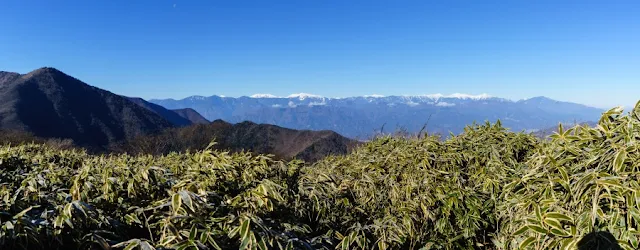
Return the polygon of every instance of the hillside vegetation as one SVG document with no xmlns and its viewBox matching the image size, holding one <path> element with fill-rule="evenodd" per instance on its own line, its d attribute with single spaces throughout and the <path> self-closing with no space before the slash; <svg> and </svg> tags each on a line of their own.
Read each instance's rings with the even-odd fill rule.
<svg viewBox="0 0 640 250">
<path fill-rule="evenodd" d="M 605 112 L 596 127 L 583 126 L 560 130 L 548 141 L 541 141 L 529 134 L 508 132 L 499 122 L 468 125 L 462 134 L 441 140 L 433 136 L 411 138 L 382 137 L 360 146 L 347 155 L 327 157 L 313 164 L 304 164 L 300 161 L 277 161 L 268 156 L 225 152 L 209 149 L 188 153 L 173 153 L 163 156 L 135 156 L 127 155 L 91 156 L 82 151 L 57 149 L 36 144 L 0 147 L 0 249 L 337 249 L 531 249 L 576 248 L 589 233 L 603 231 L 610 232 L 624 249 L 637 249 L 640 238 L 640 150 L 640 103 L 626 116 L 619 108 Z"/>
<path fill-rule="evenodd" d="M 272 154 L 272 159 L 281 160 L 301 159 L 308 163 L 315 162 L 329 155 L 342 155 L 346 154 L 360 143 L 342 136 L 332 131 L 294 130 L 267 124 L 258 124 L 247 121 L 237 124 L 233 124 L 220 120 L 205 124 L 196 124 L 184 127 L 167 129 L 158 134 L 139 136 L 120 144 L 115 144 L 110 148 L 111 152 L 118 153 L 162 155 L 175 152 L 195 151 L 205 149 L 214 139 L 216 143 L 212 149 L 223 150 L 231 152 L 249 151 L 258 154 Z"/>
</svg>

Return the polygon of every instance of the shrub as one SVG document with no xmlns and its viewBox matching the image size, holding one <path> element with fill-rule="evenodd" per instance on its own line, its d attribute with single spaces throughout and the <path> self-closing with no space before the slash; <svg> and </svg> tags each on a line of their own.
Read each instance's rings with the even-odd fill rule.
<svg viewBox="0 0 640 250">
<path fill-rule="evenodd" d="M 282 207 L 287 198 L 287 180 L 298 169 L 299 162 L 284 162 L 274 161 L 264 156 L 252 156 L 247 153 L 236 154 L 207 150 L 192 154 L 172 154 L 162 157 L 118 155 L 91 156 L 82 151 L 68 150 L 55 150 L 41 145 L 25 145 L 17 147 L 0 147 L 0 225 L 0 249 L 52 249 L 125 247 L 129 249 L 137 246 L 143 249 L 162 248 L 178 248 L 190 246 L 223 249 L 243 247 L 260 248 L 293 245 L 293 240 L 287 236 L 291 223 L 287 223 L 290 218 Z"/>
<path fill-rule="evenodd" d="M 605 112 L 596 127 L 580 126 L 565 130 L 561 125 L 550 141 L 539 141 L 531 134 L 509 132 L 498 123 L 467 126 L 463 133 L 443 140 L 435 136 L 405 138 L 384 136 L 361 146 L 348 155 L 327 157 L 313 164 L 279 161 L 267 156 L 211 150 L 213 145 L 195 152 L 132 156 L 127 154 L 91 155 L 76 149 L 64 149 L 68 142 L 0 147 L 0 249 L 7 249 L 157 249 L 485 249 L 553 249 L 592 245 L 595 241 L 615 239 L 623 249 L 639 249 L 640 193 L 640 101 L 627 116 L 619 108 Z"/>
<path fill-rule="evenodd" d="M 527 168 L 521 170 L 520 178 L 514 178 L 505 188 L 499 215 L 505 222 L 497 240 L 499 248 L 532 248 L 539 249 L 562 248 L 574 248 L 583 237 L 593 232 L 602 231 L 611 233 L 624 249 L 638 249 L 640 237 L 638 229 L 640 221 L 640 185 L 639 181 L 640 155 L 638 143 L 640 138 L 640 101 L 629 115 L 622 115 L 622 109 L 616 108 L 605 112 L 596 127 L 579 126 L 566 130 L 561 126 L 550 142 L 541 148 L 530 158 Z"/>
<path fill-rule="evenodd" d="M 491 244 L 490 237 L 495 232 L 497 220 L 494 215 L 495 204 L 504 181 L 514 169 L 519 169 L 529 153 L 535 146 L 536 140 L 530 135 L 510 133 L 499 124 L 492 125 L 488 123 L 482 126 L 475 125 L 466 128 L 462 135 L 450 138 L 443 142 L 432 136 L 421 139 L 379 138 L 367 144 L 351 154 L 343 157 L 330 157 L 312 166 L 303 169 L 298 188 L 297 212 L 311 227 L 314 235 L 334 244 L 339 244 L 342 249 L 360 248 L 365 249 L 411 249 L 426 246 L 451 249 L 485 247 Z"/>
</svg>

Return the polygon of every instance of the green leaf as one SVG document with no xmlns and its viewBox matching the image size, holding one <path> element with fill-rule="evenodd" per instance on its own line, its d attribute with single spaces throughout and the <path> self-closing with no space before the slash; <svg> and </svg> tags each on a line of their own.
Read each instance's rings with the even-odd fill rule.
<svg viewBox="0 0 640 250">
<path fill-rule="evenodd" d="M 543 215 L 545 216 L 543 217 L 548 218 L 556 219 L 560 220 L 571 221 L 573 220 L 568 216 L 565 215 L 561 213 L 555 212 L 549 212 Z"/>
<path fill-rule="evenodd" d="M 627 157 L 627 151 L 624 149 L 622 149 L 618 151 L 615 157 L 613 164 L 614 171 L 619 172 L 623 171 L 622 170 L 623 165 Z"/>
<path fill-rule="evenodd" d="M 186 190 L 182 190 L 178 192 L 182 200 L 182 203 L 186 205 L 189 209 L 191 212 L 195 212 L 195 208 L 193 202 L 193 201 L 189 193 L 190 192 L 184 191 Z"/>
<path fill-rule="evenodd" d="M 528 225 L 524 225 L 526 226 L 523 226 L 519 229 L 515 231 L 513 235 L 516 236 L 524 233 L 529 230 L 529 229 Z"/>
<path fill-rule="evenodd" d="M 125 250 L 131 250 L 137 247 L 138 246 L 140 241 L 138 240 L 134 241 L 132 241 L 128 244 L 127 245 L 124 249 Z"/>
<path fill-rule="evenodd" d="M 197 234 L 197 229 L 195 223 L 191 228 L 189 235 L 189 240 L 194 241 L 196 240 Z"/>
<path fill-rule="evenodd" d="M 575 242 L 574 238 L 568 238 L 563 240 L 562 239 L 561 249 L 570 249 L 570 248 Z"/>
<path fill-rule="evenodd" d="M 342 250 L 349 250 L 350 242 L 349 243 L 349 239 L 350 238 L 346 237 L 341 241 L 340 246 Z"/>
<path fill-rule="evenodd" d="M 535 241 L 537 239 L 534 237 L 529 237 L 527 238 L 520 244 L 518 248 L 521 249 L 523 249 L 527 247 Z"/>
<path fill-rule="evenodd" d="M 553 227 L 550 231 L 552 234 L 560 236 L 570 236 L 570 234 L 566 231 L 562 229 L 554 228 Z"/>
<path fill-rule="evenodd" d="M 530 229 L 534 231 L 542 234 L 546 234 L 548 231 L 542 227 L 541 226 L 529 224 L 530 225 L 527 225 Z"/>
<path fill-rule="evenodd" d="M 180 195 L 176 193 L 172 197 L 172 206 L 174 213 L 177 213 L 180 207 L 181 207 L 182 201 Z"/>
<path fill-rule="evenodd" d="M 24 215 L 35 207 L 37 206 L 30 206 L 29 208 L 25 209 L 17 214 L 13 216 L 13 219 L 18 219 L 24 216 Z"/>
<path fill-rule="evenodd" d="M 264 238 L 261 238 L 261 239 L 258 244 L 258 249 L 263 250 L 268 250 L 268 248 Z"/>
<path fill-rule="evenodd" d="M 241 242 L 240 249 L 246 249 L 250 242 L 250 220 L 248 219 L 243 219 L 240 226 L 240 234 Z"/>
<path fill-rule="evenodd" d="M 551 218 L 545 218 L 544 220 L 545 224 L 546 224 L 551 227 L 554 228 L 561 230 L 563 229 L 561 224 L 559 220 Z"/>
<path fill-rule="evenodd" d="M 557 168 L 558 170 L 561 174 L 563 180 L 567 182 L 569 182 L 569 178 L 567 173 L 564 167 L 562 166 L 561 166 Z"/>
</svg>

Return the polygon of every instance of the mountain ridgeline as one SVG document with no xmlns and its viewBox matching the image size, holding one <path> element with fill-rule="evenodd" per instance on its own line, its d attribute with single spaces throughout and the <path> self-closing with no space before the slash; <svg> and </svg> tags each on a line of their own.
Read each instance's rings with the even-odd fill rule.
<svg viewBox="0 0 640 250">
<path fill-rule="evenodd" d="M 381 133 L 402 131 L 412 133 L 420 131 L 445 134 L 462 132 L 463 126 L 476 122 L 501 120 L 502 124 L 512 130 L 529 130 L 544 134 L 560 122 L 567 124 L 590 122 L 599 117 L 603 110 L 572 103 L 556 101 L 543 97 L 514 101 L 482 95 L 476 96 L 457 94 L 450 96 L 437 95 L 421 96 L 371 96 L 344 98 L 327 98 L 305 94 L 300 94 L 282 98 L 268 95 L 234 98 L 214 96 L 210 97 L 195 96 L 181 100 L 145 100 L 141 98 L 121 96 L 89 85 L 54 68 L 45 67 L 23 74 L 0 71 L 0 142 L 5 144 L 31 141 L 40 142 L 55 139 L 55 143 L 66 147 L 71 139 L 73 145 L 86 148 L 96 152 L 126 152 L 164 154 L 171 152 L 202 149 L 215 139 L 217 149 L 271 154 L 283 159 L 299 158 L 312 162 L 330 154 L 344 154 L 359 144 L 355 139 L 367 140 Z"/>
<path fill-rule="evenodd" d="M 217 120 L 207 124 L 199 124 L 166 130 L 159 134 L 141 136 L 115 148 L 113 152 L 148 153 L 156 155 L 162 155 L 171 152 L 177 152 L 194 151 L 205 148 L 210 144 L 211 139 L 215 139 L 214 149 L 222 149 L 234 152 L 247 151 L 259 154 L 271 154 L 277 159 L 299 159 L 309 162 L 314 162 L 323 158 L 328 155 L 342 155 L 349 152 L 361 143 L 342 136 L 332 131 L 321 131 L 295 130 L 267 124 L 257 124 L 249 121 L 233 124 L 221 120 Z"/>
<path fill-rule="evenodd" d="M 209 120 L 208 120 L 201 115 L 196 111 L 190 108 L 186 108 L 182 109 L 178 109 L 172 110 L 174 112 L 184 118 L 188 120 L 193 124 L 205 124 L 209 123 Z"/>
<path fill-rule="evenodd" d="M 173 126 L 169 121 L 119 95 L 86 84 L 81 81 L 53 68 L 41 68 L 24 75 L 13 73 L 3 72 L 0 77 L 0 129 L 28 131 L 39 137 L 50 138 L 65 138 L 72 139 L 77 145 L 89 147 L 104 147 L 110 143 L 145 134 L 154 133 Z"/>
<path fill-rule="evenodd" d="M 71 140 L 74 146 L 86 148 L 95 153 L 116 152 L 126 152 L 162 154 L 178 151 L 204 149 L 213 139 L 218 140 L 217 148 L 234 151 L 253 151 L 257 153 L 272 154 L 284 159 L 297 158 L 308 160 L 317 160 L 329 154 L 343 154 L 356 143 L 331 131 L 298 131 L 265 124 L 243 123 L 233 125 L 222 121 L 210 122 L 193 109 L 187 108 L 171 110 L 139 98 L 122 96 L 89 85 L 54 68 L 44 67 L 25 74 L 0 71 L 0 144 L 12 144 L 30 142 L 43 143 L 51 140 Z"/>
<path fill-rule="evenodd" d="M 179 100 L 170 99 L 154 100 L 149 101 L 171 109 L 192 108 L 209 120 L 222 119 L 229 122 L 235 123 L 247 120 L 259 123 L 267 123 L 294 129 L 332 130 L 350 138 L 367 139 L 376 134 L 396 131 L 400 129 L 413 133 L 425 130 L 431 133 L 447 134 L 451 132 L 456 134 L 461 133 L 465 125 L 478 122 L 501 120 L 502 124 L 514 131 L 533 131 L 555 126 L 561 122 L 567 124 L 597 120 L 604 110 L 573 103 L 557 101 L 544 97 L 536 97 L 524 100 L 516 101 L 482 95 L 476 96 L 456 94 L 450 96 L 438 95 L 414 96 L 366 96 L 343 98 L 328 98 L 306 94 L 298 94 L 285 97 L 277 97 L 269 95 L 256 95 L 249 97 L 194 96 Z"/>
</svg>

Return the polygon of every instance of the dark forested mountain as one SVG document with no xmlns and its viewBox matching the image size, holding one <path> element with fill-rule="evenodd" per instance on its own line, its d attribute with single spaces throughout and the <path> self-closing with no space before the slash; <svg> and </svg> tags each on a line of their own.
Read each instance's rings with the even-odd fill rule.
<svg viewBox="0 0 640 250">
<path fill-rule="evenodd" d="M 98 88 L 88 85 L 81 81 L 53 68 L 44 67 L 23 75 L 16 73 L 0 72 L 0 129 L 23 131 L 29 132 L 38 137 L 49 138 L 71 138 L 78 145 L 94 147 L 102 147 L 113 142 L 170 128 L 172 124 L 157 114 L 135 104 L 126 98 Z"/>
<path fill-rule="evenodd" d="M 194 110 L 190 108 L 186 108 L 182 109 L 177 109 L 171 110 L 182 117 L 187 119 L 193 124 L 205 124 L 211 122 L 205 118 L 197 112 Z"/>
<path fill-rule="evenodd" d="M 10 82 L 20 77 L 20 74 L 11 72 L 0 71 L 0 86 L 1 88 L 3 84 Z"/>
<path fill-rule="evenodd" d="M 291 159 L 296 158 L 308 161 L 315 161 L 329 155 L 339 155 L 344 154 L 360 143 L 344 137 L 332 131 L 322 131 L 294 130 L 266 124 L 258 124 L 251 122 L 244 122 L 233 124 L 220 120 L 205 124 L 195 124 L 191 126 L 169 129 L 160 134 L 138 137 L 114 150 L 135 153 L 163 154 L 205 148 L 212 140 L 216 140 L 215 148 L 236 151 L 247 151 L 264 154 L 272 154 L 281 159 Z"/>
<path fill-rule="evenodd" d="M 267 124 L 259 124 L 247 121 L 231 125 L 232 124 L 219 120 L 212 122 L 212 126 L 216 127 L 219 131 L 216 137 L 222 147 L 236 150 L 241 149 L 259 153 L 265 153 L 269 152 L 283 158 L 298 158 L 310 161 L 317 160 L 327 155 L 336 154 L 346 154 L 352 147 L 356 145 L 356 142 L 342 136 L 335 132 L 327 130 L 320 131 L 300 130 L 289 129 Z"/>
<path fill-rule="evenodd" d="M 482 95 L 475 96 L 462 94 L 445 95 L 403 96 L 367 96 L 343 98 L 328 98 L 305 94 L 297 94 L 286 97 L 277 97 L 269 95 L 256 95 L 249 97 L 194 96 L 179 100 L 170 99 L 154 100 L 149 101 L 171 109 L 192 108 L 209 120 L 221 119 L 233 123 L 248 121 L 271 124 L 294 129 L 332 130 L 349 137 L 366 139 L 384 127 L 384 132 L 391 132 L 401 127 L 409 132 L 418 132 L 426 125 L 426 131 L 446 134 L 449 132 L 458 133 L 462 131 L 463 127 L 474 122 L 495 121 L 500 119 L 504 126 L 516 131 L 532 131 L 556 125 L 560 122 L 571 123 L 597 120 L 603 110 L 579 104 L 557 101 L 544 97 L 537 97 L 516 101 Z"/>
</svg>

